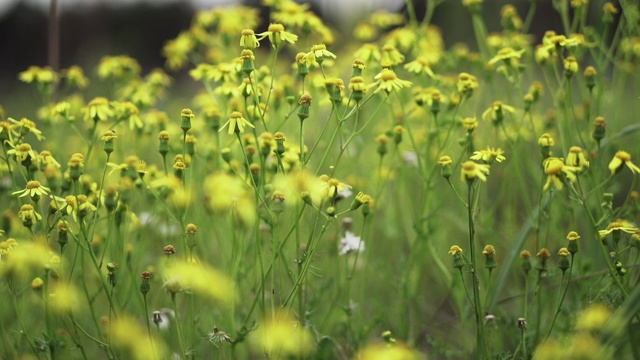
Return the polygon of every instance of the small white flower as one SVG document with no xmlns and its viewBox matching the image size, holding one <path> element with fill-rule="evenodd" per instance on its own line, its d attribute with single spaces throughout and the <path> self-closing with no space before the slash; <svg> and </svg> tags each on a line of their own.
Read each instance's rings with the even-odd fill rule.
<svg viewBox="0 0 640 360">
<path fill-rule="evenodd" d="M 365 250 L 365 244 L 363 240 L 358 236 L 349 231 L 346 231 L 345 235 L 341 238 L 339 246 L 339 254 L 344 255 L 349 253 L 358 251 L 361 252 Z"/>
<path fill-rule="evenodd" d="M 344 189 L 337 188 L 337 197 L 342 199 L 351 197 L 353 195 L 352 188 L 350 185 L 346 185 L 345 184 Z"/>
</svg>

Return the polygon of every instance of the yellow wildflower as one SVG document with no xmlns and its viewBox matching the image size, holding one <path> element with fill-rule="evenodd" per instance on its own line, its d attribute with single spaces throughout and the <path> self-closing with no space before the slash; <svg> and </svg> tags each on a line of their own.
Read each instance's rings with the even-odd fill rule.
<svg viewBox="0 0 640 360">
<path fill-rule="evenodd" d="M 305 57 L 307 57 L 311 55 L 313 55 L 318 62 L 321 63 L 325 56 L 326 57 L 330 57 L 334 59 L 337 58 L 335 54 L 327 50 L 325 44 L 320 44 L 316 45 L 313 45 L 310 52 L 305 55 Z"/>
<path fill-rule="evenodd" d="M 405 87 L 409 87 L 413 84 L 409 81 L 399 79 L 394 71 L 389 69 L 382 69 L 381 72 L 374 77 L 375 82 L 369 85 L 369 88 L 375 88 L 374 93 L 384 90 L 388 94 L 393 91 L 398 91 Z"/>
<path fill-rule="evenodd" d="M 293 44 L 298 40 L 298 36 L 289 32 L 287 32 L 282 24 L 273 23 L 268 26 L 268 31 L 258 34 L 260 36 L 260 40 L 265 39 L 263 38 L 268 37 L 274 49 L 278 49 L 281 45 L 283 41 Z"/>
<path fill-rule="evenodd" d="M 544 171 L 547 176 L 547 180 L 545 184 L 543 189 L 547 190 L 553 182 L 556 189 L 560 190 L 563 188 L 563 184 L 567 181 L 573 182 L 577 179 L 575 173 L 581 169 L 579 168 L 565 165 L 563 160 L 559 158 L 546 158 L 543 164 Z"/>
<path fill-rule="evenodd" d="M 84 115 L 85 120 L 102 121 L 108 121 L 109 117 L 113 116 L 113 112 L 110 107 L 109 102 L 106 98 L 102 97 L 96 97 L 88 103 L 84 110 L 85 116 Z"/>
<path fill-rule="evenodd" d="M 463 251 L 462 248 L 457 245 L 452 245 L 450 249 L 448 253 L 448 254 L 453 256 L 462 254 Z"/>
<path fill-rule="evenodd" d="M 34 180 L 32 181 L 28 181 L 24 190 L 17 191 L 12 193 L 12 195 L 19 195 L 19 197 L 23 197 L 27 196 L 33 197 L 38 196 L 46 196 L 51 190 L 47 187 L 42 185 L 39 181 Z"/>
<path fill-rule="evenodd" d="M 505 160 L 504 153 L 500 148 L 496 149 L 488 146 L 487 148 L 483 150 L 475 151 L 473 155 L 469 159 L 476 160 L 480 160 L 487 164 L 492 164 L 494 161 L 501 162 Z"/>
<path fill-rule="evenodd" d="M 515 50 L 509 47 L 507 47 L 499 50 L 497 54 L 493 58 L 489 60 L 488 64 L 492 65 L 500 61 L 503 61 L 507 64 L 517 66 L 518 62 L 522 55 L 526 51 L 523 49 L 519 50 Z"/>
<path fill-rule="evenodd" d="M 228 121 L 218 130 L 221 131 L 228 126 L 228 134 L 230 135 L 236 133 L 244 133 L 245 129 L 243 129 L 247 126 L 254 128 L 256 127 L 247 120 L 243 118 L 242 113 L 235 111 L 231 113 Z"/>
<path fill-rule="evenodd" d="M 505 110 L 513 114 L 517 110 L 512 106 L 507 105 L 499 101 L 494 101 L 488 109 L 484 111 L 482 115 L 482 119 L 485 120 L 489 119 L 495 123 L 499 123 L 503 120 L 504 116 L 504 110 Z"/>
<path fill-rule="evenodd" d="M 618 151 L 614 157 L 611 161 L 608 166 L 610 170 L 612 175 L 616 174 L 621 171 L 624 164 L 635 174 L 640 172 L 640 168 L 634 164 L 631 160 L 631 156 L 628 152 L 624 151 Z"/>
<path fill-rule="evenodd" d="M 428 58 L 423 56 L 419 56 L 415 60 L 404 65 L 404 68 L 408 71 L 414 73 L 418 75 L 424 72 L 431 78 L 435 78 L 435 75 L 430 67 L 432 65 Z"/>
<path fill-rule="evenodd" d="M 241 33 L 240 46 L 245 49 L 253 49 L 259 47 L 259 42 L 253 30 L 251 29 L 243 29 Z"/>
<path fill-rule="evenodd" d="M 12 124 L 10 129 L 15 131 L 20 137 L 24 136 L 30 133 L 34 134 L 38 140 L 42 140 L 45 138 L 42 134 L 41 130 L 37 129 L 35 123 L 27 118 L 22 118 L 20 121 L 10 118 L 8 119 Z"/>
<path fill-rule="evenodd" d="M 490 169 L 489 165 L 485 164 L 478 164 L 472 161 L 467 161 L 462 164 L 461 177 L 462 181 L 472 181 L 478 178 L 485 182 L 487 179 L 486 175 L 490 174 Z"/>
<path fill-rule="evenodd" d="M 613 232 L 617 232 L 621 231 L 626 233 L 633 234 L 639 229 L 634 226 L 628 221 L 620 219 L 612 222 L 608 224 L 607 228 L 604 230 L 599 230 L 599 236 L 603 237 Z"/>
<path fill-rule="evenodd" d="M 583 151 L 581 147 L 576 146 L 572 146 L 569 151 L 569 153 L 565 162 L 567 165 L 577 167 L 583 170 L 589 168 L 589 161 L 587 161 Z"/>
</svg>

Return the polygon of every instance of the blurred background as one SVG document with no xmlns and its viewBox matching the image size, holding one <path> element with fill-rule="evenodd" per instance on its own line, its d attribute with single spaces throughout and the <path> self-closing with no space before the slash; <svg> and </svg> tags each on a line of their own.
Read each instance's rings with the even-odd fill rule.
<svg viewBox="0 0 640 360">
<path fill-rule="evenodd" d="M 260 6 L 262 0 L 57 0 L 60 19 L 60 66 L 64 68 L 74 64 L 95 64 L 102 55 L 126 54 L 138 59 L 143 67 L 164 66 L 161 51 L 163 44 L 188 26 L 195 11 L 224 5 L 237 4 Z M 31 65 L 47 66 L 47 35 L 50 0 L 0 0 L 0 42 L 3 54 L 0 58 L 0 75 L 4 81 L 2 87 L 8 86 L 6 80 L 15 78 L 16 74 Z M 404 11 L 404 0 L 317 0 L 311 2 L 313 10 L 344 35 L 349 35 L 355 23 L 374 11 L 382 8 L 400 12 Z M 447 45 L 473 38 L 468 12 L 462 6 L 462 0 L 447 0 L 436 9 L 433 23 L 441 28 Z M 542 32 L 547 29 L 559 28 L 560 23 L 549 1 L 541 1 L 536 16 L 540 21 L 534 22 L 533 32 Z M 486 16 L 497 15 L 502 5 L 509 2 L 517 6 L 523 19 L 529 6 L 529 0 L 493 0 L 486 2 L 484 12 Z M 488 23 L 490 31 L 501 29 L 497 20 L 494 25 Z M 427 0 L 416 0 L 417 6 L 423 8 Z M 268 15 L 266 10 L 262 13 L 266 19 Z M 269 23 L 265 20 L 262 25 L 266 27 Z"/>
</svg>

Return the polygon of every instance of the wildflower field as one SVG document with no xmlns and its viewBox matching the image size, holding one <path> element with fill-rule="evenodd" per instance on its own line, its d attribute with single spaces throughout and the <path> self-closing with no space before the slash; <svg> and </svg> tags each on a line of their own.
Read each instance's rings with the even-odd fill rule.
<svg viewBox="0 0 640 360">
<path fill-rule="evenodd" d="M 16 85 L 35 89 L 24 112 L 12 113 L 18 107 L 6 102 L 0 116 L 0 358 L 5 359 L 552 359 L 640 358 L 639 183 L 640 1 L 551 0 L 563 29 L 530 35 L 539 1 L 531 0 L 525 14 L 508 4 L 497 13 L 487 13 L 482 0 L 462 0 L 465 10 L 455 18 L 473 25 L 475 40 L 445 48 L 445 34 L 429 23 L 442 0 L 429 1 L 423 14 L 407 0 L 408 16 L 381 11 L 370 14 L 348 34 L 337 33 L 305 5 L 288 0 L 265 0 L 269 19 L 262 21 L 259 9 L 230 5 L 196 13 L 190 26 L 162 48 L 167 67 L 148 72 L 127 54 L 107 54 L 89 69 L 73 66 L 59 70 L 27 64 L 14 81 Z"/>
</svg>

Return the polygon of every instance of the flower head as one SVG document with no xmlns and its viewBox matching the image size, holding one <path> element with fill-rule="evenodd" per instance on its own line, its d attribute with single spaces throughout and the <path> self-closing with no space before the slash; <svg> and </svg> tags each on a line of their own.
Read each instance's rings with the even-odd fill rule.
<svg viewBox="0 0 640 360">
<path fill-rule="evenodd" d="M 254 128 L 256 127 L 247 120 L 243 118 L 242 113 L 235 111 L 231 113 L 229 120 L 218 130 L 221 131 L 228 126 L 228 134 L 230 135 L 236 133 L 244 133 L 245 129 L 243 129 L 247 126 Z"/>
<path fill-rule="evenodd" d="M 463 251 L 462 248 L 457 245 L 452 245 L 448 253 L 450 255 L 455 256 L 457 255 L 461 255 Z"/>
<path fill-rule="evenodd" d="M 563 188 L 563 184 L 568 181 L 572 182 L 576 180 L 576 172 L 581 170 L 579 169 L 581 168 L 565 165 L 562 159 L 558 158 L 548 158 L 543 162 L 544 171 L 547 176 L 547 180 L 544 186 L 544 190 L 548 190 L 552 182 L 556 189 L 560 190 Z"/>
<path fill-rule="evenodd" d="M 496 149 L 491 147 L 487 147 L 486 149 L 474 152 L 470 159 L 475 160 L 480 160 L 486 164 L 492 164 L 494 161 L 501 162 L 505 160 L 504 153 L 500 148 Z"/>
<path fill-rule="evenodd" d="M 569 154 L 567 155 L 566 164 L 570 166 L 577 167 L 583 170 L 589 168 L 589 161 L 587 161 L 583 151 L 581 147 L 576 146 L 572 146 L 569 151 Z"/>
<path fill-rule="evenodd" d="M 265 39 L 263 38 L 268 37 L 274 49 L 278 49 L 282 45 L 283 41 L 293 44 L 298 40 L 298 36 L 292 33 L 285 31 L 283 24 L 273 23 L 268 26 L 268 31 L 258 34 L 260 36 L 260 40 Z"/>
<path fill-rule="evenodd" d="M 509 47 L 507 47 L 499 50 L 497 54 L 491 59 L 487 62 L 491 65 L 496 63 L 500 61 L 504 61 L 506 63 L 510 65 L 517 65 L 520 58 L 525 51 L 524 49 L 519 50 L 515 50 Z"/>
<path fill-rule="evenodd" d="M 260 46 L 257 38 L 253 30 L 251 29 L 243 29 L 241 33 L 240 46 L 244 48 L 245 49 L 253 49 Z"/>
<path fill-rule="evenodd" d="M 47 187 L 41 185 L 39 181 L 34 180 L 32 181 L 28 181 L 25 189 L 11 193 L 15 195 L 19 194 L 19 197 L 29 196 L 33 198 L 33 197 L 38 196 L 38 197 L 42 196 L 46 196 L 51 190 Z"/>
<path fill-rule="evenodd" d="M 388 94 L 394 91 L 398 91 L 405 87 L 409 87 L 413 84 L 409 81 L 399 79 L 394 71 L 389 69 L 382 69 L 382 71 L 374 77 L 375 82 L 369 85 L 369 88 L 376 88 L 372 93 L 376 93 L 382 90 Z"/>
<path fill-rule="evenodd" d="M 109 101 L 103 97 L 97 97 L 90 101 L 87 106 L 84 110 L 85 114 L 85 120 L 101 121 L 105 121 L 109 119 L 109 117 L 113 116 L 113 112 L 110 107 Z"/>
<path fill-rule="evenodd" d="M 640 172 L 640 168 L 634 164 L 631 160 L 631 156 L 628 152 L 624 151 L 618 151 L 613 158 L 609 164 L 609 168 L 612 175 L 616 174 L 621 171 L 624 164 L 635 174 Z"/>
<path fill-rule="evenodd" d="M 472 181 L 478 178 L 483 181 L 486 181 L 487 177 L 486 177 L 490 172 L 489 165 L 485 164 L 478 164 L 472 161 L 467 161 L 462 164 L 461 179 L 464 181 Z"/>
</svg>

